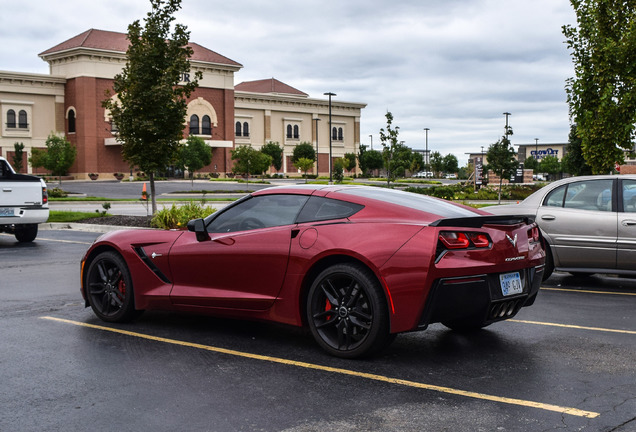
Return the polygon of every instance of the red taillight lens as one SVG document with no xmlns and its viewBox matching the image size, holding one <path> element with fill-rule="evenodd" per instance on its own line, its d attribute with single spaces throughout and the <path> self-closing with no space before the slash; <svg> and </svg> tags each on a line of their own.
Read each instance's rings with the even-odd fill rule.
<svg viewBox="0 0 636 432">
<path fill-rule="evenodd" d="M 458 232 L 454 232 L 444 231 L 439 233 L 439 238 L 446 247 L 450 249 L 457 249 L 468 248 L 470 244 L 468 237 L 464 233 Z"/>
<path fill-rule="evenodd" d="M 540 237 L 539 228 L 535 226 L 528 230 L 528 238 L 531 242 L 535 242 L 535 243 L 540 241 Z"/>
<path fill-rule="evenodd" d="M 487 234 L 483 233 L 468 233 L 469 237 L 475 247 L 480 248 L 484 248 L 489 247 L 490 243 L 490 239 Z"/>
<path fill-rule="evenodd" d="M 490 237 L 486 233 L 467 232 L 443 231 L 439 233 L 439 239 L 444 246 L 448 249 L 486 248 L 491 245 Z"/>
<path fill-rule="evenodd" d="M 47 189 L 46 187 L 42 187 L 42 203 L 45 204 L 48 202 L 48 196 Z"/>
</svg>

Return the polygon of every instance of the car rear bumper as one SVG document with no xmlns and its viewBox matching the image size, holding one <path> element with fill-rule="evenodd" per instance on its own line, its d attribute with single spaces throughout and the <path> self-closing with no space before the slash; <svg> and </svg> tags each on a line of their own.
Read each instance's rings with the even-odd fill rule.
<svg viewBox="0 0 636 432">
<path fill-rule="evenodd" d="M 435 281 L 432 286 L 426 307 L 418 325 L 418 329 L 425 329 L 430 323 L 443 322 L 451 322 L 459 320 L 468 320 L 486 325 L 515 316 L 522 307 L 531 305 L 536 297 L 542 280 L 544 265 L 519 270 L 523 286 L 523 293 L 507 296 L 503 296 L 498 273 L 450 278 L 442 278 Z"/>
</svg>

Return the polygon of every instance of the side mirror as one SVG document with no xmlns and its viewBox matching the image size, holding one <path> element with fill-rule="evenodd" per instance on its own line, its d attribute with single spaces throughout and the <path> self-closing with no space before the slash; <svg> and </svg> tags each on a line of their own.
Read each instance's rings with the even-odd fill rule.
<svg viewBox="0 0 636 432">
<path fill-rule="evenodd" d="M 195 220 L 190 220 L 187 224 L 188 231 L 196 233 L 196 237 L 198 242 L 206 241 L 210 240 L 210 237 L 206 230 L 205 223 L 203 219 L 193 219 Z"/>
</svg>

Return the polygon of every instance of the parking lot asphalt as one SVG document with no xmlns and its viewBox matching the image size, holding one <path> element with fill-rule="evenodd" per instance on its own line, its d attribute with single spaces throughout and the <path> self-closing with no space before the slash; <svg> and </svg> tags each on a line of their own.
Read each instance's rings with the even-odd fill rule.
<svg viewBox="0 0 636 432">
<path fill-rule="evenodd" d="M 318 348 L 308 334 L 297 329 L 260 323 L 163 312 L 147 312 L 132 324 L 109 324 L 99 321 L 84 304 L 79 293 L 79 263 L 82 255 L 99 233 L 63 230 L 42 231 L 33 244 L 20 244 L 10 235 L 0 235 L 0 317 L 4 326 L 0 336 L 0 431 L 166 430 L 247 431 L 533 431 L 556 430 L 589 431 L 636 431 L 636 280 L 606 276 L 579 278 L 558 272 L 543 285 L 535 306 L 523 309 L 515 319 L 492 325 L 473 335 L 455 333 L 437 324 L 425 331 L 400 335 L 387 351 L 372 359 L 353 361 L 329 357 Z"/>
</svg>

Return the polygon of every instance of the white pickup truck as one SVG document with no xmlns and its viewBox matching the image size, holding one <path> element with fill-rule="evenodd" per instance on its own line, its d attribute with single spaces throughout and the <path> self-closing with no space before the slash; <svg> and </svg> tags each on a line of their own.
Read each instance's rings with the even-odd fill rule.
<svg viewBox="0 0 636 432">
<path fill-rule="evenodd" d="M 19 242 L 31 242 L 36 238 L 38 230 L 38 224 L 46 222 L 49 216 L 48 197 L 46 183 L 38 177 L 16 173 L 5 158 L 0 157 L 0 232 L 10 233 L 14 235 Z"/>
</svg>

